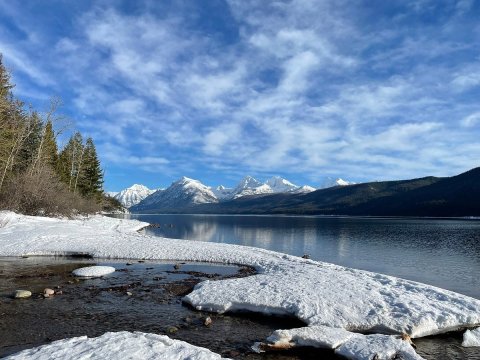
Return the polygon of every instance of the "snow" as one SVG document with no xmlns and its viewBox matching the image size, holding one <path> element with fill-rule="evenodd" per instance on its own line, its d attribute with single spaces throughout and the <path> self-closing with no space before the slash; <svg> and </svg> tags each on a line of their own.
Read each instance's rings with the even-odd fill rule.
<svg viewBox="0 0 480 360">
<path fill-rule="evenodd" d="M 110 266 L 87 266 L 89 267 L 84 267 L 77 269 L 76 269 L 71 273 L 75 276 L 82 277 L 99 277 L 107 275 L 111 273 L 115 272 L 115 268 Z"/>
<path fill-rule="evenodd" d="M 306 323 L 307 327 L 291 338 L 300 345 L 311 342 L 320 346 L 327 344 L 359 358 L 378 352 L 377 345 L 383 347 L 386 355 L 389 351 L 407 351 L 400 347 L 397 336 L 404 333 L 414 338 L 442 333 L 480 325 L 480 300 L 431 286 L 388 276 L 300 258 L 262 249 L 236 245 L 168 239 L 144 235 L 135 231 L 148 224 L 137 221 L 94 216 L 87 219 L 70 220 L 23 216 L 8 212 L 0 212 L 0 256 L 45 255 L 54 255 L 78 253 L 89 254 L 98 258 L 150 259 L 180 261 L 200 261 L 248 265 L 256 268 L 259 273 L 250 277 L 201 282 L 183 299 L 197 309 L 222 313 L 228 311 L 251 311 L 294 316 Z M 345 332 L 374 333 L 367 336 L 357 334 L 355 339 Z"/>
<path fill-rule="evenodd" d="M 312 192 L 316 190 L 315 188 L 307 185 L 302 186 L 290 191 L 290 193 L 299 194 L 304 194 Z"/>
<path fill-rule="evenodd" d="M 393 336 L 375 334 L 373 335 L 357 335 L 352 337 L 338 348 L 335 351 L 336 354 L 341 355 L 349 359 L 368 360 L 372 359 L 381 360 L 401 359 L 404 360 L 413 360 L 424 359 L 417 354 L 409 343 Z"/>
<path fill-rule="evenodd" d="M 319 189 L 332 188 L 330 187 L 343 186 L 353 185 L 356 183 L 348 181 L 347 181 L 340 178 L 335 179 L 329 178 L 327 178 L 324 182 L 319 188 Z"/>
<path fill-rule="evenodd" d="M 137 211 L 156 209 L 176 209 L 188 207 L 196 204 L 215 203 L 219 202 L 212 190 L 197 180 L 191 179 L 187 177 L 182 177 L 182 178 L 174 182 L 165 190 L 159 190 L 146 198 L 138 204 L 129 210 L 139 212 Z"/>
<path fill-rule="evenodd" d="M 108 359 L 115 360 L 138 359 L 147 360 L 151 359 L 178 360 L 188 359 L 193 360 L 209 360 L 222 359 L 220 355 L 214 353 L 207 349 L 194 346 L 182 341 L 170 339 L 169 337 L 160 335 L 137 332 L 108 332 L 99 337 L 91 338 L 84 336 L 68 339 L 55 341 L 50 344 L 31 349 L 25 350 L 6 358 L 12 360 L 28 359 L 33 360 L 66 359 L 101 360 Z"/>
<path fill-rule="evenodd" d="M 231 199 L 233 190 L 232 188 L 227 188 L 221 185 L 215 188 L 211 188 L 211 190 L 214 194 L 218 200 L 226 200 Z"/>
<path fill-rule="evenodd" d="M 144 199 L 155 192 L 157 190 L 151 190 L 143 185 L 135 184 L 130 187 L 121 191 L 113 197 L 118 200 L 124 207 L 128 208 L 135 205 L 139 203 Z"/>
<path fill-rule="evenodd" d="M 464 333 L 463 338 L 462 346 L 467 347 L 480 347 L 480 328 L 478 328 L 474 330 L 468 330 Z"/>
<path fill-rule="evenodd" d="M 250 176 L 247 176 L 241 180 L 232 193 L 232 198 L 235 199 L 245 196 L 269 194 L 273 193 L 272 189 L 269 185 L 261 183 L 261 182 Z"/>
<path fill-rule="evenodd" d="M 289 181 L 278 176 L 275 176 L 267 180 L 265 184 L 269 186 L 275 194 L 276 193 L 289 192 L 297 190 L 299 187 L 295 185 Z"/>
</svg>

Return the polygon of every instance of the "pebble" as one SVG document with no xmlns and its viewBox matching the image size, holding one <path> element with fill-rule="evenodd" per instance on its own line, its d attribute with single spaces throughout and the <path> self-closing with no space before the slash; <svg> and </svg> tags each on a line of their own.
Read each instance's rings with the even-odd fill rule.
<svg viewBox="0 0 480 360">
<path fill-rule="evenodd" d="M 125 293 L 129 296 L 132 296 L 133 294 L 133 293 L 128 291 Z"/>
<path fill-rule="evenodd" d="M 16 290 L 13 296 L 15 297 L 13 298 L 28 298 L 32 296 L 32 293 L 30 291 L 26 290 Z"/>
<path fill-rule="evenodd" d="M 45 288 L 44 291 L 44 295 L 47 295 L 48 298 L 48 296 L 52 296 L 56 293 L 55 292 L 53 289 L 49 288 Z"/>
<path fill-rule="evenodd" d="M 204 321 L 204 325 L 206 326 L 210 326 L 212 323 L 212 319 L 208 316 L 207 316 Z"/>
<path fill-rule="evenodd" d="M 171 334 L 176 333 L 178 330 L 178 328 L 174 326 L 171 326 L 167 328 L 167 332 Z"/>
</svg>

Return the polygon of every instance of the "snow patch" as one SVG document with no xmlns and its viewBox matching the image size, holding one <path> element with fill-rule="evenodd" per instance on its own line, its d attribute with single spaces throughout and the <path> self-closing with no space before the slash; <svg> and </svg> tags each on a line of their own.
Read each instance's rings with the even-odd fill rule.
<svg viewBox="0 0 480 360">
<path fill-rule="evenodd" d="M 72 273 L 74 276 L 83 277 L 99 277 L 107 275 L 111 273 L 115 272 L 115 268 L 110 266 L 89 266 L 73 270 Z"/>
<path fill-rule="evenodd" d="M 464 347 L 480 347 L 480 328 L 478 328 L 474 330 L 466 330 L 466 331 L 463 336 L 463 340 L 462 345 Z"/>
<path fill-rule="evenodd" d="M 11 360 L 30 359 L 28 360 L 73 359 L 78 359 L 101 360 L 107 359 L 114 360 L 135 359 L 152 360 L 156 359 L 173 360 L 189 359 L 192 360 L 211 360 L 222 359 L 220 355 L 214 353 L 207 349 L 191 345 L 185 342 L 171 339 L 167 336 L 138 332 L 108 332 L 99 337 L 91 338 L 84 336 L 55 341 L 50 344 L 22 351 L 13 355 L 7 357 L 6 359 Z"/>
<path fill-rule="evenodd" d="M 421 360 L 423 358 L 417 354 L 409 343 L 393 336 L 377 334 L 371 335 L 361 335 L 359 334 L 352 337 L 334 351 L 337 354 L 343 356 L 349 359 L 366 360 L 376 359 L 377 360 L 391 360 L 395 359 L 410 360 Z"/>
</svg>

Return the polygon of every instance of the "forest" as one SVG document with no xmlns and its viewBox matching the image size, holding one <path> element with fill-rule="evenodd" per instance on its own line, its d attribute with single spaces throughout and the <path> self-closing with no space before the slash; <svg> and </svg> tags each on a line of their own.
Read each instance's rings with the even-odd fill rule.
<svg viewBox="0 0 480 360">
<path fill-rule="evenodd" d="M 92 137 L 84 139 L 80 132 L 71 130 L 71 127 L 64 117 L 57 115 L 61 100 L 52 98 L 48 111 L 41 113 L 14 96 L 10 73 L 4 65 L 0 54 L 0 209 L 9 210 L 30 215 L 65 216 L 93 213 L 104 210 L 109 211 L 120 205 L 106 195 L 103 190 L 103 172 Z M 59 147 L 59 137 L 69 139 L 63 147 Z"/>
</svg>

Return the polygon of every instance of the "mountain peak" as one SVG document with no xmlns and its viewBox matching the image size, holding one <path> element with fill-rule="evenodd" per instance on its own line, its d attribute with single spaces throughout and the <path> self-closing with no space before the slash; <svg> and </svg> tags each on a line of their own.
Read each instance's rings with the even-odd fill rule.
<svg viewBox="0 0 480 360">
<path fill-rule="evenodd" d="M 157 190 L 151 190 L 145 186 L 139 184 L 135 184 L 121 191 L 113 197 L 118 200 L 124 207 L 129 208 L 137 204 L 144 199 L 156 191 Z"/>
<path fill-rule="evenodd" d="M 347 181 L 340 178 L 332 179 L 334 178 L 327 178 L 319 188 L 322 189 L 339 186 L 346 186 L 356 184 L 353 182 Z"/>
<path fill-rule="evenodd" d="M 264 184 L 249 175 L 247 175 L 239 182 L 236 188 L 238 189 L 255 188 L 264 185 Z"/>
<path fill-rule="evenodd" d="M 270 187 L 275 193 L 280 192 L 288 192 L 293 191 L 299 187 L 295 185 L 289 181 L 279 176 L 275 176 L 266 181 L 266 185 L 270 186 Z"/>
</svg>

